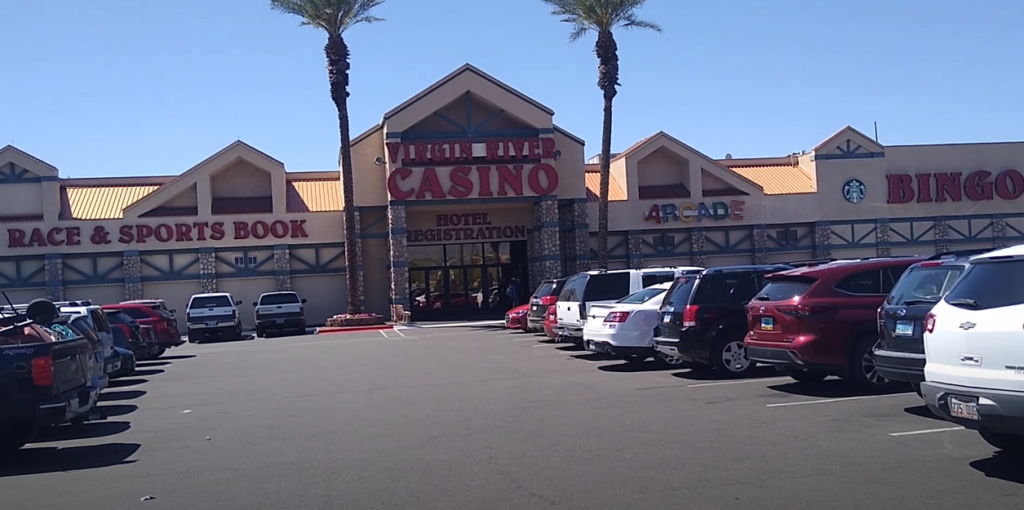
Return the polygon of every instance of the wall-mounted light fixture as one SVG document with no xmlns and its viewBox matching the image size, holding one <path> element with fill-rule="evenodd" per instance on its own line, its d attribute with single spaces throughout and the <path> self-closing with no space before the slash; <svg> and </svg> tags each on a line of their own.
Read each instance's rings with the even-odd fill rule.
<svg viewBox="0 0 1024 510">
<path fill-rule="evenodd" d="M 384 166 L 385 162 L 383 158 L 379 156 L 375 158 L 374 163 L 375 165 L 379 167 Z"/>
<path fill-rule="evenodd" d="M 554 153 L 554 160 L 559 160 L 562 155 L 562 154 L 561 150 L 556 149 Z"/>
</svg>

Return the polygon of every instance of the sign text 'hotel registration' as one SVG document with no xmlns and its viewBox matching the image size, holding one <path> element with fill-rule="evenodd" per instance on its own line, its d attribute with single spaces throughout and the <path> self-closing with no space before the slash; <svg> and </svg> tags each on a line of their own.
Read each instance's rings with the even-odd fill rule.
<svg viewBox="0 0 1024 510">
<path fill-rule="evenodd" d="M 389 194 L 396 200 L 426 200 L 522 196 L 527 195 L 540 196 L 555 194 L 559 180 L 557 170 L 546 161 L 555 161 L 557 154 L 554 138 L 517 138 L 512 139 L 492 139 L 477 143 L 467 140 L 399 142 L 387 142 L 388 157 L 391 165 L 401 165 L 390 172 L 387 182 Z"/>
</svg>

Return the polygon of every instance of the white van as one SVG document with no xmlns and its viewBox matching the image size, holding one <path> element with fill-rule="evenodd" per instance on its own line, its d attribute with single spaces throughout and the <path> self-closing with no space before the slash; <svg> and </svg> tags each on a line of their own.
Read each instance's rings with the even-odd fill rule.
<svg viewBox="0 0 1024 510">
<path fill-rule="evenodd" d="M 674 281 L 679 276 L 704 271 L 699 267 L 681 267 L 667 266 L 641 269 L 611 270 L 594 270 L 570 276 L 566 281 L 556 304 L 559 338 L 576 342 L 582 342 L 584 327 L 592 304 L 612 303 L 633 293 L 659 283 Z"/>
</svg>

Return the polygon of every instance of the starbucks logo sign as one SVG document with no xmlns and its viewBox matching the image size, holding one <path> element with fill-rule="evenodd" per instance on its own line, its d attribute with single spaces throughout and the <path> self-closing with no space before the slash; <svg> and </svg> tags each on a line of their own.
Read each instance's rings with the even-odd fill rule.
<svg viewBox="0 0 1024 510">
<path fill-rule="evenodd" d="M 857 179 L 851 179 L 844 184 L 842 191 L 844 198 L 851 203 L 858 203 L 864 199 L 866 194 L 866 187 L 864 183 Z"/>
</svg>

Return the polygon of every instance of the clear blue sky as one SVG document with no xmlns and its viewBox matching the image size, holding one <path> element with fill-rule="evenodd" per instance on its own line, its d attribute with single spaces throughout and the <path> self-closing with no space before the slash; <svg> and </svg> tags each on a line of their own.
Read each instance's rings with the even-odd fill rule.
<svg viewBox="0 0 1024 510">
<path fill-rule="evenodd" d="M 1020 34 L 1024 2 L 1009 0 L 864 0 L 857 2 L 826 2 L 818 0 L 650 0 L 641 15 L 661 23 L 665 33 L 627 32 L 618 33 L 623 85 L 617 100 L 612 150 L 620 150 L 661 129 L 715 158 L 781 155 L 812 147 L 848 123 L 869 134 L 877 120 L 882 144 L 1024 140 L 1024 60 Z M 65 177 L 179 174 L 239 137 L 284 162 L 289 171 L 335 169 L 338 139 L 335 109 L 328 97 L 322 33 L 298 26 L 298 20 L 272 11 L 265 0 L 200 0 L 16 1 L 0 1 L 4 30 L 0 145 L 11 143 L 58 167 Z M 382 114 L 467 61 L 555 110 L 555 123 L 588 141 L 587 155 L 599 152 L 601 111 L 592 38 L 567 45 L 569 26 L 557 22 L 539 0 L 389 0 L 376 12 L 387 22 L 354 28 L 346 36 L 352 51 L 351 126 L 355 135 L 380 122 Z"/>
</svg>

